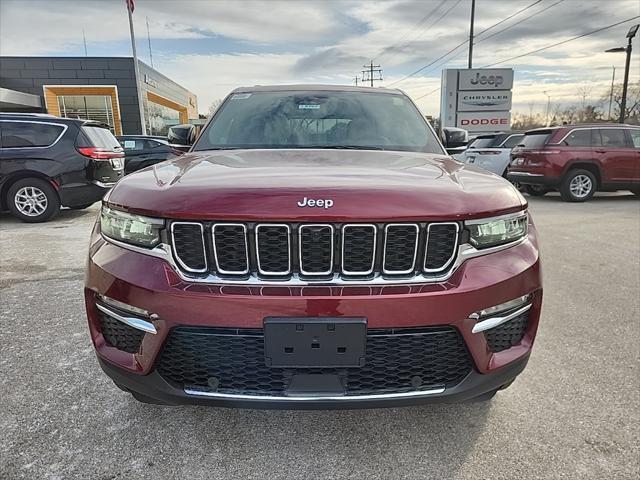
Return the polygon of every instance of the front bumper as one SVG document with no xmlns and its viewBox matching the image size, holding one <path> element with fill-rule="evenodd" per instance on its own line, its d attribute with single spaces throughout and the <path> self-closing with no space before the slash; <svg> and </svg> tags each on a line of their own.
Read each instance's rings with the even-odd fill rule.
<svg viewBox="0 0 640 480">
<path fill-rule="evenodd" d="M 96 230 L 92 239 L 85 283 L 85 297 L 91 335 L 102 368 L 117 383 L 130 390 L 165 403 L 186 403 L 269 408 L 349 408 L 406 405 L 418 403 L 464 401 L 498 388 L 514 379 L 526 365 L 536 335 L 542 300 L 541 278 L 535 229 L 531 225 L 529 238 L 520 244 L 496 253 L 469 259 L 462 264 L 449 279 L 441 283 L 379 286 L 244 286 L 186 283 L 164 259 L 141 254 L 106 242 Z M 395 395 L 364 395 L 333 397 L 322 395 L 300 398 L 283 395 L 227 395 L 198 391 L 187 392 L 164 379 L 157 370 L 157 363 L 171 331 L 178 327 L 211 327 L 241 329 L 262 329 L 266 317 L 365 317 L 368 329 L 453 327 L 460 333 L 473 367 L 468 375 L 457 384 L 440 388 L 413 391 Z M 532 293 L 532 300 L 526 330 L 518 343 L 502 351 L 491 352 L 484 332 L 473 333 L 478 320 L 471 318 L 471 313 Z M 128 353 L 109 344 L 102 333 L 96 299 L 97 293 L 152 313 L 151 323 L 156 333 L 145 333 L 138 348 Z"/>
<path fill-rule="evenodd" d="M 527 354 L 510 364 L 488 375 L 472 372 L 456 386 L 442 390 L 419 391 L 402 394 L 388 394 L 345 397 L 309 396 L 289 397 L 234 395 L 189 392 L 175 388 L 167 382 L 155 371 L 148 375 L 142 376 L 121 369 L 98 357 L 99 364 L 107 376 L 124 388 L 141 394 L 160 403 L 171 405 L 204 405 L 222 407 L 274 409 L 348 409 L 397 407 L 433 403 L 458 403 L 472 400 L 481 395 L 509 384 L 523 371 L 529 359 Z"/>
</svg>

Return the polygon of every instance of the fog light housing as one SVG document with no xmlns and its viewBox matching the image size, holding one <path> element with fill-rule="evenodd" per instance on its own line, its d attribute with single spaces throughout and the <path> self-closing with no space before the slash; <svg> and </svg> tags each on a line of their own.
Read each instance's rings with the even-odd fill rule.
<svg viewBox="0 0 640 480">
<path fill-rule="evenodd" d="M 506 302 L 472 313 L 469 318 L 477 321 L 472 330 L 473 333 L 482 332 L 507 322 L 527 311 L 531 308 L 531 294 L 527 294 Z"/>
</svg>

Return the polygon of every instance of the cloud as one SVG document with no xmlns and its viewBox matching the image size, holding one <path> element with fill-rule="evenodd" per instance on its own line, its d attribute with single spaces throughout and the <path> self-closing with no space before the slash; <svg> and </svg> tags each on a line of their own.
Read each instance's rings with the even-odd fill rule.
<svg viewBox="0 0 640 480">
<path fill-rule="evenodd" d="M 306 82 L 350 84 L 370 59 L 382 65 L 386 86 L 434 60 L 468 38 L 469 2 L 448 0 L 390 0 L 386 1 L 346 0 L 293 2 L 289 1 L 267 1 L 137 0 L 134 18 L 141 53 L 146 30 L 145 19 L 149 19 L 156 68 L 198 94 L 202 112 L 213 101 L 239 85 Z M 127 16 L 123 0 L 57 0 L 53 6 L 50 0 L 0 0 L 0 55 L 65 55 L 82 52 L 82 28 L 86 33 L 89 51 L 107 55 L 128 55 L 130 50 Z M 474 66 L 491 64 L 639 14 L 638 0 L 581 1 L 566 0 L 552 7 L 557 0 L 545 0 L 498 26 L 481 33 L 498 21 L 531 4 L 531 0 L 484 0 L 477 5 Z M 543 90 L 568 103 L 577 87 L 587 79 L 602 90 L 610 79 L 612 64 L 623 69 L 624 55 L 602 53 L 605 49 L 622 44 L 630 23 L 501 65 L 517 69 L 513 100 L 516 106 L 547 102 Z M 397 85 L 415 98 L 425 113 L 437 115 L 439 110 L 438 88 L 442 68 L 465 68 L 467 45 L 462 45 L 456 52 Z M 640 63 L 633 62 L 630 81 L 640 79 Z"/>
</svg>

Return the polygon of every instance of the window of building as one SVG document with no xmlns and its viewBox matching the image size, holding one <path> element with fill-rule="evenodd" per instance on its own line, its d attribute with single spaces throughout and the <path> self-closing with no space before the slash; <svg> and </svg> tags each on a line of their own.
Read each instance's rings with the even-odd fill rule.
<svg viewBox="0 0 640 480">
<path fill-rule="evenodd" d="M 110 129 L 114 132 L 114 120 L 111 96 L 105 95 L 61 95 L 57 97 L 61 116 L 69 118 L 77 118 L 97 121 L 109 125 Z"/>
<path fill-rule="evenodd" d="M 3 148 L 13 148 L 46 147 L 55 143 L 65 130 L 65 126 L 40 123 L 4 121 L 0 122 L 1 144 Z"/>
<path fill-rule="evenodd" d="M 168 131 L 171 126 L 180 124 L 180 115 L 178 111 L 148 100 L 147 105 L 148 107 L 147 122 L 148 129 L 147 134 L 152 135 L 159 135 L 163 136 L 167 135 Z"/>
</svg>

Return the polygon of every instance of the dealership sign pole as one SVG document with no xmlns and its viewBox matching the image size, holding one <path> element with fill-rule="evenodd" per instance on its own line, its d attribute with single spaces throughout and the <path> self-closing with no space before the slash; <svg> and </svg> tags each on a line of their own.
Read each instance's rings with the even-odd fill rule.
<svg viewBox="0 0 640 480">
<path fill-rule="evenodd" d="M 136 80 L 136 87 L 138 99 L 138 103 L 141 125 L 141 131 L 142 135 L 147 135 L 143 103 L 142 90 L 140 87 L 140 75 L 136 47 L 134 31 L 132 18 L 132 14 L 135 8 L 135 0 L 125 0 L 127 9 L 130 29 L 130 33 L 132 45 L 132 51 L 134 64 L 134 68 Z"/>
<path fill-rule="evenodd" d="M 491 132 L 509 130 L 511 122 L 510 112 L 512 104 L 513 69 L 445 69 L 442 73 L 441 108 L 441 126 L 446 127 L 457 127 L 467 130 L 472 133 Z"/>
</svg>

